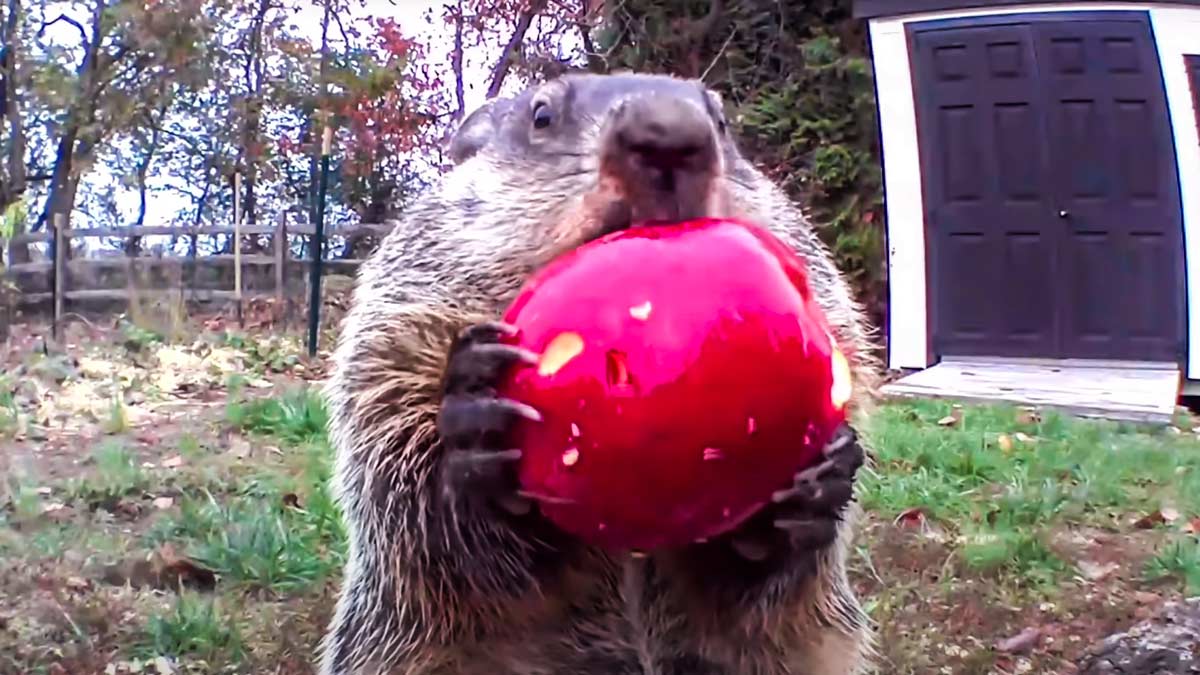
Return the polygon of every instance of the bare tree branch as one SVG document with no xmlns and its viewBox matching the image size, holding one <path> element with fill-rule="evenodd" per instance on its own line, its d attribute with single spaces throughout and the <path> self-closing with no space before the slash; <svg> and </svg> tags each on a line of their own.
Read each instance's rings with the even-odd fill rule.
<svg viewBox="0 0 1200 675">
<path fill-rule="evenodd" d="M 452 118 L 454 121 L 461 120 L 465 112 L 466 105 L 465 100 L 463 66 L 463 31 L 464 25 L 463 0 L 458 0 L 454 16 L 455 33 L 454 38 L 454 46 L 452 54 L 452 67 L 455 77 L 455 88 L 457 107 Z"/>
<path fill-rule="evenodd" d="M 492 98 L 498 95 L 505 79 L 511 68 L 514 52 L 520 47 L 528 30 L 537 14 L 544 10 L 548 0 L 532 0 L 527 10 L 519 16 L 512 36 L 505 46 L 497 63 L 492 71 L 490 83 L 487 93 L 487 98 Z"/>
<path fill-rule="evenodd" d="M 84 43 L 90 42 L 90 39 L 84 26 L 77 21 L 61 13 L 58 17 L 48 22 L 43 23 L 37 34 L 38 38 L 42 37 L 46 29 L 61 21 L 69 24 L 75 27 L 79 32 Z"/>
</svg>

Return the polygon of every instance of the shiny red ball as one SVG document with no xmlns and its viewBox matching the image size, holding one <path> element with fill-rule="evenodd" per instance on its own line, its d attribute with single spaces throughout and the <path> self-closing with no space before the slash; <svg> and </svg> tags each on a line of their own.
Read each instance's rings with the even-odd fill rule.
<svg viewBox="0 0 1200 675">
<path fill-rule="evenodd" d="M 813 464 L 843 416 L 850 389 L 850 371 L 811 295 L 802 259 L 765 229 L 739 221 L 707 219 L 674 224 L 646 224 L 604 237 L 571 251 L 539 271 L 520 292 L 503 319 L 521 329 L 515 342 L 541 355 L 538 366 L 514 369 L 499 394 L 530 404 L 542 414 L 542 422 L 520 421 L 512 441 L 524 452 L 518 471 L 523 490 L 536 495 L 544 515 L 563 529 L 594 544 L 611 548 L 648 550 L 704 540 L 730 530 L 763 506 L 775 491 L 789 486 L 794 473 Z"/>
</svg>

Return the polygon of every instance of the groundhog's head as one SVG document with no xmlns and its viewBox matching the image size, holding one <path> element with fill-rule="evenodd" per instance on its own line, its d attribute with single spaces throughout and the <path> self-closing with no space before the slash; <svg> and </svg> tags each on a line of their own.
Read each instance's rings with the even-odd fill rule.
<svg viewBox="0 0 1200 675">
<path fill-rule="evenodd" d="M 468 194 L 481 221 L 467 225 L 476 236 L 497 240 L 496 254 L 521 254 L 510 247 L 553 254 L 640 221 L 731 215 L 730 182 L 737 183 L 745 166 L 728 128 L 719 96 L 698 81 L 650 74 L 570 74 L 530 88 L 515 96 L 491 100 L 466 118 L 450 142 L 449 153 L 458 165 L 449 177 L 460 194 Z M 496 222 L 497 210 L 507 215 L 507 223 Z"/>
</svg>

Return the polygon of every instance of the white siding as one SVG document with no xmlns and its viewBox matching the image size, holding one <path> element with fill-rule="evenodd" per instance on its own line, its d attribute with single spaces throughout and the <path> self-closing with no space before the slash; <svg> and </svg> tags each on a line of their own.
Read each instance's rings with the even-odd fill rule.
<svg viewBox="0 0 1200 675">
<path fill-rule="evenodd" d="M 888 262 L 890 325 L 888 337 L 890 368 L 922 368 L 931 365 L 927 357 L 927 318 L 924 225 L 914 97 L 904 25 L 910 22 L 1016 13 L 1121 10 L 1149 11 L 1161 61 L 1170 116 L 1174 132 L 1180 178 L 1187 266 L 1188 328 L 1189 361 L 1185 372 L 1188 378 L 1200 379 L 1200 147 L 1191 91 L 1182 55 L 1200 53 L 1200 9 L 1152 3 L 1113 3 L 1061 3 L 939 12 L 872 19 L 869 24 L 876 77 L 883 148 L 888 232 Z"/>
</svg>

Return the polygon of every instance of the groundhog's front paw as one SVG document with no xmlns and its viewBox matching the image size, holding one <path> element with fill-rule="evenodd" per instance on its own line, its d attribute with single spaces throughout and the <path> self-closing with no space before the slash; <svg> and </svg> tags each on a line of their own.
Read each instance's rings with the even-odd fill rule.
<svg viewBox="0 0 1200 675">
<path fill-rule="evenodd" d="M 853 498 L 853 484 L 858 470 L 864 462 L 865 453 L 852 426 L 842 425 L 823 450 L 823 460 L 820 464 L 797 473 L 790 488 L 774 493 L 772 502 L 736 530 L 723 538 L 739 556 L 750 562 L 759 562 L 772 559 L 794 563 L 814 562 L 820 551 L 834 542 L 842 512 Z"/>
<path fill-rule="evenodd" d="M 457 338 L 451 348 L 443 380 L 442 399 L 437 425 L 445 453 L 441 473 L 442 494 L 454 503 L 464 499 L 479 505 L 494 504 L 513 514 L 522 515 L 530 511 L 532 502 L 519 496 L 516 464 L 521 456 L 520 450 L 507 445 L 513 422 L 522 417 L 540 422 L 540 413 L 525 404 L 497 397 L 496 387 L 509 368 L 536 364 L 537 356 L 525 349 L 502 343 L 501 339 L 515 334 L 515 328 L 499 322 L 487 322 L 468 327 Z"/>
</svg>

